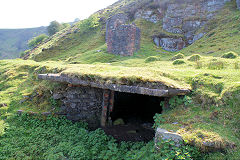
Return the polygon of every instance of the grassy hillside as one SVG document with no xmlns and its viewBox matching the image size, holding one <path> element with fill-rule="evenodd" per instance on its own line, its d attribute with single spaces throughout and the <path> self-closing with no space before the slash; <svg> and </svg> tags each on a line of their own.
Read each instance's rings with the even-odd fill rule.
<svg viewBox="0 0 240 160">
<path fill-rule="evenodd" d="M 142 30 L 141 49 L 131 57 L 123 57 L 107 53 L 107 47 L 105 43 L 105 19 L 113 12 L 119 12 L 119 7 L 123 7 L 131 2 L 122 0 L 111 6 L 94 14 L 90 18 L 75 24 L 71 27 L 61 31 L 50 38 L 47 42 L 32 50 L 28 60 L 4 60 L 0 61 L 0 141 L 0 155 L 5 157 L 1 159 L 73 159 L 77 157 L 83 157 L 83 159 L 141 159 L 179 159 L 183 157 L 187 159 L 231 159 L 235 160 L 240 158 L 240 74 L 240 49 L 239 45 L 240 37 L 240 13 L 233 2 L 227 4 L 221 12 L 200 30 L 206 33 L 204 37 L 181 51 L 182 55 L 179 60 L 178 52 L 167 52 L 155 46 L 150 35 L 162 29 L 160 23 L 153 24 L 144 20 L 136 20 L 132 21 Z M 148 87 L 155 87 L 160 83 L 179 88 L 183 87 L 192 89 L 192 93 L 184 97 L 171 97 L 169 108 L 164 108 L 163 114 L 155 116 L 155 125 L 166 129 L 175 131 L 182 135 L 186 143 L 195 146 L 177 149 L 167 143 L 165 149 L 156 154 L 154 150 L 154 142 L 145 143 L 125 143 L 117 144 L 100 130 L 93 131 L 86 131 L 86 125 L 81 123 L 73 124 L 69 121 L 52 118 L 47 119 L 41 116 L 16 116 L 16 111 L 20 109 L 27 111 L 42 112 L 48 111 L 55 112 L 59 109 L 59 104 L 51 99 L 51 92 L 60 88 L 60 84 L 45 81 L 41 81 L 36 78 L 39 73 L 58 73 L 102 83 L 112 83 L 138 85 L 148 85 Z M 214 145 L 219 151 L 209 153 L 203 143 L 209 143 Z M 236 58 L 223 58 L 222 55 L 230 52 L 237 56 Z M 20 136 L 21 141 L 14 143 L 10 140 Z M 64 132 L 71 129 L 71 132 Z"/>
<path fill-rule="evenodd" d="M 46 29 L 46 27 L 40 27 L 36 28 L 20 29 L 0 29 L 0 59 L 10 59 L 19 57 L 21 52 L 27 49 L 28 48 L 27 44 L 28 40 L 32 39 L 34 37 L 47 32 Z"/>
</svg>

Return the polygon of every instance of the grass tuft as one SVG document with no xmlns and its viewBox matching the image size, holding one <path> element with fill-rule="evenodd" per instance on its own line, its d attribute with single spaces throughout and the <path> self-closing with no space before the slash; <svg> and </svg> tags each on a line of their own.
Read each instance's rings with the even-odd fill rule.
<svg viewBox="0 0 240 160">
<path fill-rule="evenodd" d="M 237 58 L 238 56 L 236 53 L 231 51 L 231 52 L 226 53 L 221 56 L 222 58 L 233 59 Z"/>
<path fill-rule="evenodd" d="M 173 65 L 178 65 L 185 64 L 185 61 L 183 60 L 175 60 L 173 63 Z"/>
<path fill-rule="evenodd" d="M 219 70 L 224 69 L 225 63 L 222 61 L 211 61 L 210 63 L 209 61 L 208 68 L 208 69 L 217 70 Z"/>
<path fill-rule="evenodd" d="M 190 61 L 198 61 L 202 58 L 201 57 L 199 54 L 195 54 L 189 57 L 191 58 L 187 59 Z"/>
<path fill-rule="evenodd" d="M 145 63 L 148 63 L 156 61 L 160 61 L 160 58 L 155 56 L 151 56 L 145 59 Z"/>
<path fill-rule="evenodd" d="M 184 59 L 184 55 L 182 53 L 178 53 L 178 54 L 172 57 L 171 60 L 173 61 L 179 59 Z"/>
</svg>

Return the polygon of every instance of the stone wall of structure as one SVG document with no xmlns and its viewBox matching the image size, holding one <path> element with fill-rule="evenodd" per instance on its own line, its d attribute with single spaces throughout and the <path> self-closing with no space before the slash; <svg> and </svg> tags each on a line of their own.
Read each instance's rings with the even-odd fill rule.
<svg viewBox="0 0 240 160">
<path fill-rule="evenodd" d="M 67 118 L 73 121 L 84 121 L 88 123 L 90 128 L 94 129 L 99 127 L 100 125 L 101 115 L 102 111 L 103 95 L 103 90 L 101 89 L 94 88 L 90 87 L 86 87 L 80 86 L 82 87 L 71 86 L 73 87 L 69 87 L 62 93 L 54 93 L 53 96 L 54 99 L 59 99 L 62 101 L 61 112 L 61 113 L 66 115 Z"/>
<path fill-rule="evenodd" d="M 108 19 L 106 27 L 106 39 L 108 50 L 108 52 L 119 55 L 126 56 L 132 56 L 134 52 L 136 52 L 140 47 L 140 29 L 136 26 L 132 24 L 126 24 L 129 20 L 127 16 L 123 14 L 117 14 Z"/>
</svg>

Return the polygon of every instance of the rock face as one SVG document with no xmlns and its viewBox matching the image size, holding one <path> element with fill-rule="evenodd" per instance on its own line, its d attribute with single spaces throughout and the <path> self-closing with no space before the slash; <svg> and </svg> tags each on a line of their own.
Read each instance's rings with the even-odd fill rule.
<svg viewBox="0 0 240 160">
<path fill-rule="evenodd" d="M 106 32 L 106 39 L 108 50 L 108 52 L 124 56 L 131 56 L 136 51 L 140 48 L 140 29 L 134 25 L 132 24 L 126 24 L 128 21 L 129 20 L 127 16 L 123 14 L 117 14 L 108 19 L 107 23 Z"/>
<path fill-rule="evenodd" d="M 183 140 L 181 136 L 179 134 L 170 132 L 166 130 L 161 128 L 157 128 L 155 136 L 155 145 L 158 150 L 161 149 L 160 146 L 157 145 L 157 143 L 158 143 L 165 140 L 169 140 L 169 139 L 174 141 L 176 146 L 180 146 L 181 144 L 179 143 L 183 142 Z"/>
<path fill-rule="evenodd" d="M 240 10 L 240 0 L 236 0 L 238 10 L 239 8 Z"/>
<path fill-rule="evenodd" d="M 183 39 L 181 38 L 177 38 L 171 37 L 167 38 L 159 37 L 154 37 L 154 42 L 158 47 L 161 46 L 164 50 L 171 51 L 177 51 L 183 49 L 185 47 L 185 43 Z"/>
<path fill-rule="evenodd" d="M 89 87 L 69 87 L 63 95 L 65 96 L 61 99 L 63 103 L 61 110 L 65 115 L 66 113 L 67 118 L 74 121 L 78 121 L 80 120 L 84 121 L 88 123 L 90 128 L 96 128 L 100 126 L 100 122 L 102 106 L 102 100 L 103 90 Z"/>
<path fill-rule="evenodd" d="M 135 19 L 140 19 L 142 18 L 146 20 L 151 22 L 156 23 L 160 21 L 160 17 L 155 14 L 154 13 L 152 10 L 148 9 L 145 10 L 141 9 L 137 11 L 134 16 Z"/>
<path fill-rule="evenodd" d="M 170 51 L 177 51 L 199 39 L 205 34 L 196 32 L 208 22 L 216 13 L 218 11 L 225 5 L 225 3 L 231 0 L 197 0 L 199 1 L 193 0 L 174 0 L 170 1 L 164 0 L 154 0 L 149 2 L 150 6 L 144 6 L 136 11 L 134 17 L 136 20 L 141 18 L 154 23 L 162 23 L 162 28 L 166 33 L 169 32 L 169 35 L 169 37 L 154 37 L 154 41 L 157 46 L 161 46 L 164 49 Z M 170 35 L 174 34 L 178 34 L 185 38 L 178 38 L 170 36 Z M 238 7 L 240 8 L 240 1 L 237 0 Z"/>
</svg>

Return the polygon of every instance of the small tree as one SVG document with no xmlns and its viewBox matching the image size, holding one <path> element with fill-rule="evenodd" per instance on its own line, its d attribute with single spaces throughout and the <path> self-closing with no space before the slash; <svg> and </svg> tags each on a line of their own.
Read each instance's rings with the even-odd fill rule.
<svg viewBox="0 0 240 160">
<path fill-rule="evenodd" d="M 42 42 L 47 38 L 49 37 L 45 34 L 42 34 L 38 36 L 33 38 L 34 39 L 29 40 L 28 43 L 29 48 L 34 48 L 35 47 Z"/>
<path fill-rule="evenodd" d="M 48 27 L 47 26 L 48 33 L 50 36 L 54 35 L 56 33 L 61 30 L 61 24 L 60 23 L 56 21 L 52 21 Z"/>
<path fill-rule="evenodd" d="M 69 23 L 62 23 L 61 26 L 61 30 L 71 26 Z"/>
</svg>

